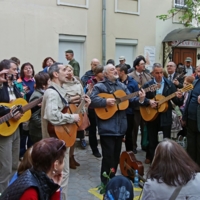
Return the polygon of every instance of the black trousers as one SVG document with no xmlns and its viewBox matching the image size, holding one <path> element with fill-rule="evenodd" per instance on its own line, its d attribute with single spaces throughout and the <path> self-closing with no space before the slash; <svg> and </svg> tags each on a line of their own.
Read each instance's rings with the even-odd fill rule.
<svg viewBox="0 0 200 200">
<path fill-rule="evenodd" d="M 134 120 L 134 115 L 130 115 L 128 114 L 126 115 L 127 117 L 127 130 L 125 134 L 126 141 L 125 139 L 126 152 L 127 151 L 133 151 L 133 136 Z"/>
<path fill-rule="evenodd" d="M 196 121 L 189 119 L 188 118 L 187 125 L 187 151 L 191 158 L 200 166 L 200 132 L 198 130 L 197 125 L 197 121 Z"/>
<path fill-rule="evenodd" d="M 107 185 L 108 179 L 103 176 L 103 172 L 105 172 L 108 174 L 110 173 L 110 169 L 113 168 L 114 168 L 116 173 L 116 171 L 119 163 L 120 155 L 121 151 L 122 141 L 123 136 L 117 136 L 119 137 L 111 136 L 100 136 L 100 140 L 102 149 L 102 154 L 103 158 L 102 159 L 101 172 L 100 176 L 101 178 L 101 182 L 102 182 Z M 115 172 L 114 174 L 113 172 L 110 177 L 113 178 L 111 177 L 115 176 Z"/>
<path fill-rule="evenodd" d="M 144 128 L 144 121 L 140 113 L 140 110 L 134 110 L 134 120 L 133 124 L 134 122 L 133 137 L 133 148 L 136 149 L 137 149 L 137 139 L 139 127 L 140 125 L 141 135 L 141 146 L 142 148 L 142 143 Z"/>
<path fill-rule="evenodd" d="M 147 125 L 148 137 L 149 143 L 147 153 L 149 155 L 145 157 L 149 159 L 152 161 L 154 156 L 155 150 L 158 144 L 158 133 L 159 131 L 163 131 L 163 138 L 170 138 L 171 136 L 171 125 L 169 126 L 160 126 L 160 115 L 158 115 L 158 116 L 154 121 L 148 122 L 145 124 Z"/>
<path fill-rule="evenodd" d="M 88 109 L 88 116 L 90 121 L 90 125 L 88 129 L 89 133 L 89 144 L 91 148 L 93 153 L 97 152 L 98 150 L 97 145 L 98 147 L 97 134 L 96 136 L 97 132 L 96 119 L 96 115 L 94 109 Z"/>
</svg>

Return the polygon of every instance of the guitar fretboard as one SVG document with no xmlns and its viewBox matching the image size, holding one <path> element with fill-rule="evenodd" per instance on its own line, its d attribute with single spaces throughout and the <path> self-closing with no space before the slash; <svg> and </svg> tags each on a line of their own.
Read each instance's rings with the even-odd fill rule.
<svg viewBox="0 0 200 200">
<path fill-rule="evenodd" d="M 27 111 L 32 108 L 38 104 L 42 102 L 42 98 L 44 97 L 40 97 L 39 99 L 33 101 L 22 107 L 22 109 L 23 113 Z M 4 122 L 8 121 L 13 117 L 11 113 L 9 113 L 5 115 L 0 118 L 0 124 L 4 123 Z"/>
<path fill-rule="evenodd" d="M 25 112 L 32 108 L 43 101 L 42 100 L 43 97 L 41 97 L 38 99 L 33 101 L 22 107 L 23 112 Z"/>
<path fill-rule="evenodd" d="M 139 91 L 132 93 L 126 96 L 120 98 L 121 102 L 128 100 L 139 95 Z M 159 86 L 160 85 L 156 84 L 154 85 L 153 85 L 149 87 L 144 89 L 145 93 L 146 92 L 152 91 L 152 92 L 156 90 Z"/>
<path fill-rule="evenodd" d="M 170 95 L 164 98 L 158 102 L 158 106 L 166 102 L 176 96 L 176 93 L 177 92 L 173 93 Z M 180 90 L 180 92 L 186 92 L 193 89 L 193 85 L 191 84 L 188 85 Z"/>
<path fill-rule="evenodd" d="M 0 124 L 5 123 L 3 122 L 9 121 L 12 117 L 11 113 L 9 113 L 5 115 L 0 118 Z"/>
<path fill-rule="evenodd" d="M 82 100 L 77 109 L 75 112 L 75 114 L 79 114 L 83 108 L 85 104 L 85 99 L 82 99 Z M 91 90 L 88 90 L 86 94 L 86 95 L 90 96 L 91 92 Z"/>
</svg>

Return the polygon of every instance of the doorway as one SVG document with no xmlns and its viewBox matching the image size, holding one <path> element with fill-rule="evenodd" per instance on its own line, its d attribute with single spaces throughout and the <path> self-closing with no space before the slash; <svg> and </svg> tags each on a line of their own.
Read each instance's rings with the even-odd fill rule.
<svg viewBox="0 0 200 200">
<path fill-rule="evenodd" d="M 80 78 L 85 72 L 85 71 L 84 48 L 85 37 L 83 36 L 75 36 L 63 35 L 59 35 L 59 48 L 58 57 L 58 61 L 66 65 L 69 61 L 66 60 L 65 55 L 65 51 L 69 49 L 73 50 L 74 52 L 74 56 L 75 60 L 79 62 L 80 68 Z"/>
<path fill-rule="evenodd" d="M 185 64 L 185 61 L 186 57 L 191 57 L 192 59 L 192 66 L 195 67 L 196 67 L 196 63 L 197 49 L 193 48 L 173 48 L 173 62 L 177 63 L 175 64 L 181 63 Z"/>
</svg>

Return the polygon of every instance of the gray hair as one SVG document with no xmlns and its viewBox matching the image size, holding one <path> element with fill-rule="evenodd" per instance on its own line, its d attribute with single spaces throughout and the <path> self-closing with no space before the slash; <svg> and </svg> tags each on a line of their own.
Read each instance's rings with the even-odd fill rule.
<svg viewBox="0 0 200 200">
<path fill-rule="evenodd" d="M 159 63 L 154 63 L 152 67 L 152 71 L 154 71 L 155 68 L 163 68 L 161 64 Z"/>
<path fill-rule="evenodd" d="M 112 64 L 108 64 L 104 66 L 103 73 L 104 75 L 108 70 L 109 66 L 115 66 Z"/>
<path fill-rule="evenodd" d="M 51 81 L 54 77 L 53 73 L 55 72 L 59 73 L 59 65 L 64 65 L 61 63 L 56 62 L 54 63 L 49 67 L 49 71 L 48 71 Z"/>
</svg>

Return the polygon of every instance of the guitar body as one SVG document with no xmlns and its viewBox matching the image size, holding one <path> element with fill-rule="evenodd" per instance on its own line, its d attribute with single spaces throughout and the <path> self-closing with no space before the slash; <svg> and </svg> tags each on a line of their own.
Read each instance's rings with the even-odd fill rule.
<svg viewBox="0 0 200 200">
<path fill-rule="evenodd" d="M 158 112 L 162 113 L 160 112 L 166 112 L 168 108 L 168 102 L 166 102 L 162 104 L 158 107 Z M 155 101 L 160 101 L 165 98 L 165 96 L 158 94 L 157 94 L 155 98 L 157 100 Z"/>
<path fill-rule="evenodd" d="M 13 119 L 12 118 L 8 121 L 9 125 L 9 127 L 6 122 L 5 122 L 1 124 L 0 125 L 0 135 L 5 136 L 9 136 L 13 134 L 16 130 L 18 128 L 19 124 L 25 122 L 29 120 L 31 116 L 31 110 L 27 110 L 29 111 L 24 112 L 22 117 L 18 120 L 16 121 Z M 16 105 L 20 105 L 24 106 L 28 104 L 26 100 L 22 98 L 19 98 L 9 103 L 1 103 L 1 105 L 6 106 L 10 108 Z"/>
<path fill-rule="evenodd" d="M 120 168 L 122 175 L 127 176 L 125 177 L 130 177 L 133 181 L 134 175 L 135 170 L 138 170 L 138 174 L 141 176 L 145 175 L 144 174 L 144 168 L 142 162 L 138 161 L 135 157 L 134 153 L 131 151 L 126 151 L 122 152 L 122 153 L 120 157 Z"/>
<path fill-rule="evenodd" d="M 151 108 L 150 104 L 149 106 L 140 106 L 140 111 L 142 118 L 146 121 L 151 121 L 155 120 L 159 113 L 164 112 L 166 112 L 168 108 L 168 102 L 166 102 L 162 104 L 157 108 Z M 154 100 L 159 101 L 165 98 L 163 95 L 157 94 L 159 95 L 156 95 Z"/>
<path fill-rule="evenodd" d="M 48 132 L 51 137 L 56 137 L 60 139 L 65 141 L 67 147 L 72 147 L 76 140 L 77 131 L 78 127 L 82 124 L 83 119 L 82 114 L 79 114 L 80 118 L 80 121 L 77 123 L 68 124 L 60 125 L 53 125 L 50 123 L 48 123 Z M 62 111 L 62 113 L 66 113 L 71 114 L 76 113 L 77 108 L 75 104 L 70 104 L 69 108 L 64 108 Z"/>
<path fill-rule="evenodd" d="M 110 106 L 95 108 L 96 115 L 101 119 L 105 120 L 110 118 L 114 115 L 116 111 L 120 110 L 124 110 L 128 107 L 129 103 L 129 102 L 130 101 L 126 100 L 122 102 L 117 99 L 125 96 L 126 96 L 126 93 L 122 90 L 118 90 L 113 93 L 115 94 L 102 93 L 98 94 L 99 97 L 107 99 L 108 98 L 115 98 L 116 100 L 116 104 L 114 106 Z"/>
</svg>

